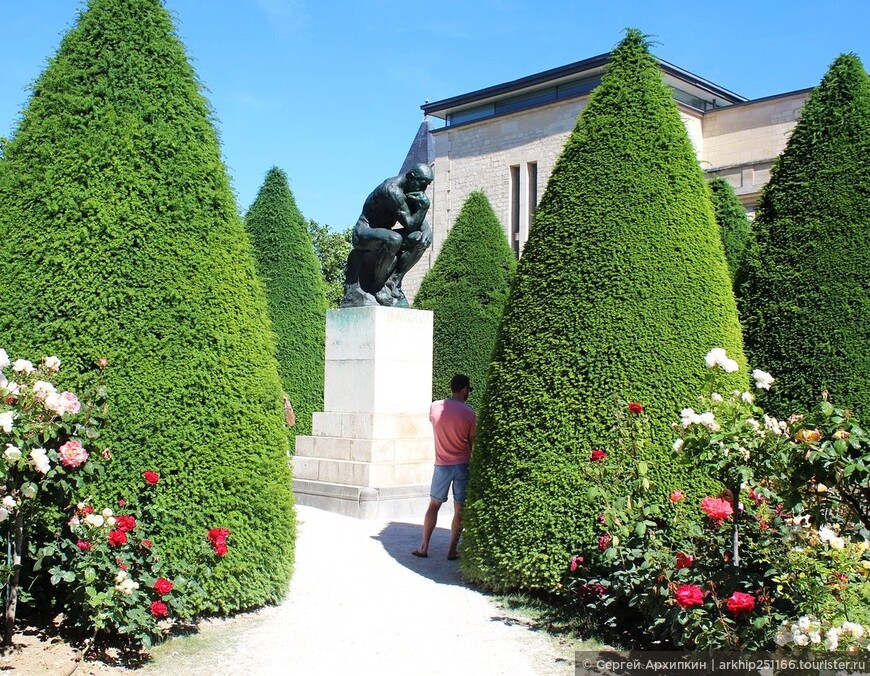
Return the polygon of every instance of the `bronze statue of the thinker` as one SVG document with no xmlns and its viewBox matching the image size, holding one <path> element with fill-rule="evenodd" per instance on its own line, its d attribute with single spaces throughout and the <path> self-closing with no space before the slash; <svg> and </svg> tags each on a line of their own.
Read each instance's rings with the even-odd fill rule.
<svg viewBox="0 0 870 676">
<path fill-rule="evenodd" d="M 340 305 L 345 308 L 374 305 L 397 307 L 408 307 L 408 302 L 402 290 L 402 281 L 406 272 L 417 263 L 432 242 L 432 229 L 426 219 L 430 201 L 425 192 L 434 177 L 431 168 L 425 164 L 416 164 L 404 175 L 387 179 L 374 189 L 365 201 L 362 212 L 352 232 L 352 250 L 348 256 L 345 283 L 345 293 Z"/>
</svg>

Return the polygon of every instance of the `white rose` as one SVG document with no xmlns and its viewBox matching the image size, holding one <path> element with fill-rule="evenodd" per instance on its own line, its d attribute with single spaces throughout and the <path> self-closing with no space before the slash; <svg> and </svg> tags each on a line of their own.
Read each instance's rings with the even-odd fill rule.
<svg viewBox="0 0 870 676">
<path fill-rule="evenodd" d="M 738 449 L 740 450 L 739 451 L 743 459 L 743 460 L 748 462 L 751 456 L 751 454 L 749 450 L 742 447 Z"/>
<path fill-rule="evenodd" d="M 42 358 L 42 364 L 47 370 L 55 372 L 59 371 L 61 364 L 61 362 L 59 358 L 55 356 L 47 356 Z"/>
<path fill-rule="evenodd" d="M 681 438 L 679 438 L 673 442 L 673 451 L 679 453 L 681 450 L 684 444 L 684 440 Z"/>
<path fill-rule="evenodd" d="M 760 428 L 760 423 L 755 419 L 751 417 L 747 418 L 745 422 L 757 432 Z"/>
<path fill-rule="evenodd" d="M 807 646 L 809 643 L 809 636 L 803 633 L 796 633 L 793 640 L 796 645 L 801 646 Z"/>
<path fill-rule="evenodd" d="M 56 389 L 54 385 L 49 382 L 41 380 L 36 380 L 33 385 L 33 390 L 34 396 L 37 400 L 45 402 L 48 397 L 53 394 L 56 394 Z"/>
<path fill-rule="evenodd" d="M 4 507 L 0 507 L 0 522 L 4 521 L 8 518 L 9 514 L 8 510 Z"/>
<path fill-rule="evenodd" d="M 839 638 L 839 628 L 833 627 L 828 630 L 826 634 L 825 645 L 826 650 L 831 651 L 836 650 L 838 646 Z"/>
<path fill-rule="evenodd" d="M 115 579 L 117 583 L 121 582 L 125 579 L 126 579 L 128 574 L 126 570 L 120 569 L 117 573 Z"/>
<path fill-rule="evenodd" d="M 710 397 L 712 401 L 718 403 L 723 401 L 723 398 L 721 394 L 715 392 L 713 393 L 712 393 Z"/>
<path fill-rule="evenodd" d="M 720 364 L 723 360 L 728 359 L 726 352 L 723 348 L 714 348 L 704 357 L 708 368 L 713 368 Z"/>
<path fill-rule="evenodd" d="M 29 360 L 23 359 L 17 359 L 12 365 L 12 371 L 16 373 L 23 373 L 27 374 L 31 373 L 35 371 L 33 364 Z"/>
<path fill-rule="evenodd" d="M 755 381 L 756 388 L 760 389 L 769 390 L 775 379 L 768 373 L 759 369 L 755 369 L 752 373 L 752 376 Z"/>
<path fill-rule="evenodd" d="M 748 392 L 744 392 L 740 394 L 740 398 L 744 403 L 751 404 L 753 401 L 753 395 Z"/>
<path fill-rule="evenodd" d="M 728 373 L 732 373 L 736 372 L 739 368 L 738 364 L 734 359 L 727 358 L 720 363 L 721 368 Z"/>
<path fill-rule="evenodd" d="M 17 382 L 8 380 L 4 377 L 2 381 L 2 387 L 8 395 L 17 395 L 21 393 L 21 385 Z"/>
<path fill-rule="evenodd" d="M 715 421 L 715 415 L 711 412 L 708 411 L 700 415 L 700 419 L 699 422 L 705 426 L 708 430 L 714 432 L 719 430 L 720 428 L 719 424 Z"/>
<path fill-rule="evenodd" d="M 807 631 L 810 627 L 813 621 L 813 618 L 805 615 L 806 616 L 801 616 L 798 620 L 797 625 L 798 629 L 802 631 Z"/>
<path fill-rule="evenodd" d="M 107 518 L 106 519 L 106 524 L 109 528 L 114 526 L 116 522 L 116 518 L 112 516 L 111 516 Z"/>
<path fill-rule="evenodd" d="M 48 472 L 50 468 L 50 462 L 47 456 L 45 449 L 41 448 L 36 448 L 31 450 L 30 455 L 30 464 L 38 471 L 44 474 Z"/>
<path fill-rule="evenodd" d="M 109 508 L 105 508 L 102 512 L 102 515 L 106 518 L 110 517 L 113 515 L 113 511 Z"/>
<path fill-rule="evenodd" d="M 0 428 L 4 433 L 9 434 L 12 430 L 13 426 L 13 422 L 16 416 L 13 411 L 5 411 L 0 414 Z"/>
<path fill-rule="evenodd" d="M 2 503 L 5 508 L 10 511 L 16 508 L 17 504 L 16 500 L 12 496 L 8 495 L 3 497 Z"/>
<path fill-rule="evenodd" d="M 7 443 L 6 448 L 4 452 L 4 456 L 6 460 L 10 463 L 18 461 L 22 456 L 21 450 L 17 447 L 11 444 Z"/>
<path fill-rule="evenodd" d="M 98 514 L 91 513 L 84 517 L 84 522 L 89 526 L 97 528 L 104 526 L 104 517 Z"/>
<path fill-rule="evenodd" d="M 865 633 L 864 627 L 857 623 L 847 621 L 842 624 L 842 631 L 851 634 L 854 638 L 859 639 L 863 637 Z"/>
<path fill-rule="evenodd" d="M 845 548 L 845 542 L 844 538 L 840 537 L 832 537 L 829 542 L 830 547 L 835 550 L 841 550 Z"/>
<path fill-rule="evenodd" d="M 813 644 L 819 644 L 821 641 L 821 636 L 819 632 L 817 631 L 813 631 L 808 634 L 808 636 L 810 640 Z"/>
<path fill-rule="evenodd" d="M 5 349 L 0 348 L 0 370 L 4 370 L 8 368 L 11 363 L 8 355 Z"/>
</svg>

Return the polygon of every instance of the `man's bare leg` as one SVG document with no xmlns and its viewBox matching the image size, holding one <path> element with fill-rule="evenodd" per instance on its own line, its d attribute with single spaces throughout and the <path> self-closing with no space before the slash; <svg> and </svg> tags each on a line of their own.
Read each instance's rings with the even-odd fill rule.
<svg viewBox="0 0 870 676">
<path fill-rule="evenodd" d="M 437 516 L 442 502 L 430 497 L 430 502 L 424 517 L 423 532 L 421 546 L 411 553 L 419 557 L 427 557 L 429 544 L 433 532 L 437 523 Z"/>
<path fill-rule="evenodd" d="M 451 527 L 451 538 L 447 556 L 448 560 L 454 560 L 458 558 L 458 544 L 462 529 L 462 513 L 464 504 L 454 502 L 454 515 Z"/>
</svg>

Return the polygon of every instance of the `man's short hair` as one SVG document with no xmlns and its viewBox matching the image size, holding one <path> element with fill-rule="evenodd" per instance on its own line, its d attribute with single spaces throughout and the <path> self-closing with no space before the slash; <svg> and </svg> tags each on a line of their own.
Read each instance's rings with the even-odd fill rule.
<svg viewBox="0 0 870 676">
<path fill-rule="evenodd" d="M 470 380 L 468 376 L 463 374 L 456 374 L 451 378 L 450 385 L 451 391 L 452 393 L 461 391 L 464 387 L 470 387 Z"/>
</svg>

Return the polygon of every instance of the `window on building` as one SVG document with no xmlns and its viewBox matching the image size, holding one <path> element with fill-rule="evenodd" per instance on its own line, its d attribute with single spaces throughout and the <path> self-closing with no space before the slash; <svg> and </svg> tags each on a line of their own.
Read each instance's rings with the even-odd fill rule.
<svg viewBox="0 0 870 676">
<path fill-rule="evenodd" d="M 538 180 L 538 167 L 537 162 L 529 162 L 527 167 L 528 183 L 528 225 L 526 239 L 531 231 L 534 221 L 534 215 L 536 210 L 538 198 L 537 194 L 538 190 L 537 186 Z"/>
<path fill-rule="evenodd" d="M 510 167 L 510 239 L 512 247 L 516 257 L 519 258 L 520 250 L 520 165 L 515 165 Z"/>
</svg>

